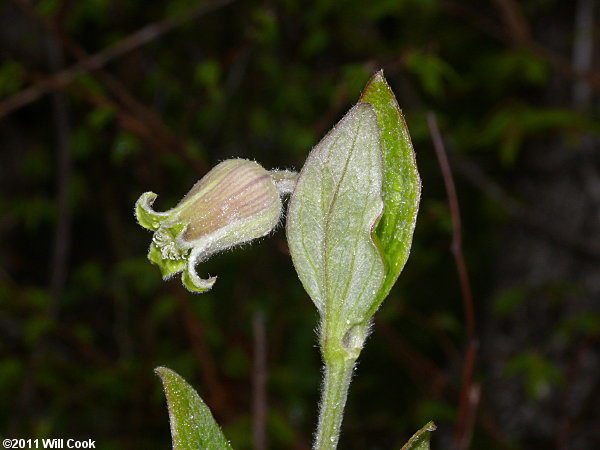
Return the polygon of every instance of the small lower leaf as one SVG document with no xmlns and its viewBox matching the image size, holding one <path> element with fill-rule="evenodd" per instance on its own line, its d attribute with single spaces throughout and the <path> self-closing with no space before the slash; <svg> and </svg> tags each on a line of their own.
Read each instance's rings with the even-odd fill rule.
<svg viewBox="0 0 600 450">
<path fill-rule="evenodd" d="M 412 436 L 407 443 L 403 446 L 401 450 L 430 450 L 430 435 L 432 430 L 433 432 L 437 428 L 434 423 L 430 421 L 423 427 Z"/>
<path fill-rule="evenodd" d="M 154 370 L 161 377 L 167 401 L 169 413 L 173 447 L 174 450 L 223 450 L 232 448 L 214 419 L 208 407 L 202 400 L 197 393 L 183 378 L 173 371 L 165 367 L 159 367 Z"/>
</svg>

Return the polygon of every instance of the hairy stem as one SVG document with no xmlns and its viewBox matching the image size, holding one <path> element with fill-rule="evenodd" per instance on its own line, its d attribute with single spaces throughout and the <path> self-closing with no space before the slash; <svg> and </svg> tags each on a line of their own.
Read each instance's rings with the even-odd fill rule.
<svg viewBox="0 0 600 450">
<path fill-rule="evenodd" d="M 341 425 L 349 387 L 355 362 L 355 360 L 351 359 L 337 358 L 329 361 L 325 360 L 323 385 L 318 427 L 314 447 L 315 450 L 328 450 L 335 449 L 338 443 Z"/>
</svg>

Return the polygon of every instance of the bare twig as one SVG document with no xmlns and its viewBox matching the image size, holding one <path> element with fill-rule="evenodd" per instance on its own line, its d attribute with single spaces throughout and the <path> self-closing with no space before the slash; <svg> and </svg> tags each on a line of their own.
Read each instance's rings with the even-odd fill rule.
<svg viewBox="0 0 600 450">
<path fill-rule="evenodd" d="M 486 195 L 498 203 L 509 215 L 529 228 L 536 231 L 537 235 L 544 236 L 552 242 L 561 246 L 581 256 L 596 259 L 600 259 L 600 247 L 596 241 L 565 234 L 560 230 L 552 225 L 553 221 L 548 218 L 539 217 L 531 212 L 531 208 L 516 201 L 487 175 L 482 169 L 470 161 L 462 159 L 454 158 L 453 163 L 457 170 L 466 180 L 479 189 Z M 482 413 L 478 419 L 482 427 L 487 430 L 490 435 L 507 447 L 503 436 L 490 418 L 481 417 Z M 564 440 L 565 433 L 568 433 L 568 419 L 567 418 L 560 432 L 559 440 Z M 477 404 L 472 400 L 479 400 L 479 396 L 473 396 L 471 391 L 469 399 L 472 405 L 471 409 L 473 412 Z M 473 413 L 468 419 L 468 423 L 474 420 Z M 579 355 L 575 353 L 574 358 Z M 561 447 L 557 443 L 557 448 Z M 471 357 L 467 356 L 467 360 Z"/>
<path fill-rule="evenodd" d="M 71 147 L 70 138 L 71 128 L 67 96 L 62 92 L 55 92 L 52 97 L 53 111 L 56 139 L 56 168 L 56 192 L 57 216 L 50 270 L 50 290 L 52 297 L 49 313 L 53 316 L 58 315 L 59 305 L 59 297 L 64 287 L 66 279 L 68 258 L 70 243 L 70 232 L 71 216 L 68 203 L 68 191 L 70 182 L 71 164 Z M 56 71 L 61 69 L 64 64 L 64 59 L 62 50 L 54 38 L 47 41 L 47 54 L 51 68 Z"/>
<path fill-rule="evenodd" d="M 414 349 L 391 327 L 380 321 L 376 321 L 375 325 L 384 338 L 388 341 L 395 351 L 393 354 L 408 374 L 414 376 L 416 384 L 429 396 L 436 398 L 445 393 L 449 394 L 452 399 L 459 399 L 459 393 L 455 386 L 448 382 L 448 377 L 445 372 L 426 356 L 420 354 Z M 508 441 L 496 423 L 494 417 L 486 415 L 485 410 L 476 415 L 480 399 L 480 385 L 473 384 L 469 393 L 468 400 L 471 406 L 470 410 L 471 414 L 467 418 L 468 429 L 472 430 L 476 420 L 490 438 L 496 442 L 498 448 L 509 449 Z"/>
<path fill-rule="evenodd" d="M 474 428 L 477 417 L 477 413 L 480 401 L 481 393 L 481 384 L 472 382 L 467 395 L 468 408 L 465 408 L 468 414 L 465 420 L 465 434 L 462 440 L 464 443 L 464 448 L 468 448 L 470 441 L 471 443 Z M 481 420 L 482 424 L 488 424 L 489 421 Z"/>
<path fill-rule="evenodd" d="M 460 212 L 458 200 L 451 170 L 440 131 L 434 113 L 428 113 L 427 118 L 434 146 L 445 184 L 453 227 L 451 249 L 455 260 L 461 289 L 467 334 L 467 349 L 463 366 L 462 383 L 459 404 L 459 413 L 455 431 L 455 442 L 458 449 L 467 449 L 472 430 L 468 428 L 474 424 L 474 405 L 470 398 L 472 386 L 476 355 L 478 345 L 475 327 L 475 317 L 471 287 L 462 249 L 462 238 Z"/>
<path fill-rule="evenodd" d="M 56 195 L 57 207 L 57 222 L 54 239 L 50 269 L 50 284 L 49 288 L 52 298 L 47 310 L 47 314 L 56 321 L 59 308 L 59 296 L 63 289 L 66 278 L 69 243 L 70 217 L 68 205 L 68 186 L 70 174 L 70 123 L 66 96 L 62 93 L 56 93 L 53 97 L 53 107 L 57 152 L 57 191 Z M 16 404 L 14 418 L 9 425 L 8 429 L 14 433 L 20 427 L 19 423 L 22 415 L 36 401 L 39 394 L 39 388 L 34 376 L 48 351 L 48 336 L 46 332 L 39 343 L 27 357 L 27 370 L 20 387 L 15 394 Z M 59 70 L 63 63 L 62 51 L 54 40 L 47 42 L 46 51 L 49 63 L 53 70 Z"/>
<path fill-rule="evenodd" d="M 588 335 L 581 340 L 574 350 L 567 366 L 566 375 L 566 383 L 561 395 L 561 402 L 560 425 L 555 436 L 556 448 L 559 450 L 568 450 L 572 441 L 572 430 L 575 414 L 568 410 L 570 406 L 574 403 L 572 398 L 575 394 L 578 381 L 578 375 L 582 368 L 586 353 L 593 352 L 593 347 L 597 342 L 598 336 Z"/>
<path fill-rule="evenodd" d="M 253 437 L 255 450 L 265 450 L 267 447 L 266 424 L 267 404 L 266 392 L 267 374 L 267 355 L 265 329 L 265 318 L 263 313 L 257 313 L 253 315 L 252 323 L 253 327 L 253 361 L 252 390 L 253 406 L 252 410 L 253 424 Z"/>
<path fill-rule="evenodd" d="M 92 72 L 107 88 L 124 107 L 140 119 L 138 120 L 147 125 L 158 138 L 159 141 L 165 141 L 165 145 L 171 148 L 183 150 L 185 145 L 180 138 L 174 133 L 169 128 L 154 111 L 146 106 L 132 95 L 123 83 L 103 68 L 98 68 Z M 58 24 L 51 20 L 40 15 L 29 0 L 11 0 L 18 6 L 30 17 L 38 23 L 58 41 L 62 43 L 63 48 L 80 62 L 87 60 L 90 56 L 77 42 L 69 37 Z"/>
<path fill-rule="evenodd" d="M 573 51 L 573 65 L 575 69 L 583 72 L 592 70 L 592 65 L 594 50 L 594 5 L 594 0 L 578 0 L 576 8 L 575 23 L 573 29 L 574 34 Z M 575 108 L 579 110 L 584 111 L 588 108 L 592 100 L 591 91 L 588 85 L 580 80 L 576 80 L 573 87 L 573 103 Z"/>
<path fill-rule="evenodd" d="M 456 168 L 466 180 L 479 189 L 486 195 L 497 202 L 508 214 L 531 230 L 544 237 L 553 243 L 559 245 L 580 256 L 596 260 L 600 259 L 600 245 L 597 240 L 565 233 L 554 225 L 554 220 L 531 213 L 531 208 L 516 201 L 496 183 L 480 168 L 475 164 L 469 161 L 457 158 L 453 160 Z"/>
<path fill-rule="evenodd" d="M 441 135 L 437 123 L 434 113 L 428 113 L 427 119 L 439 164 L 441 169 L 445 186 L 447 193 L 453 228 L 451 247 L 452 252 L 456 261 L 463 297 L 467 332 L 470 339 L 475 337 L 475 332 L 474 311 L 472 301 L 472 295 L 470 285 L 462 251 L 462 237 L 460 211 L 455 187 L 451 170 Z"/>
<path fill-rule="evenodd" d="M 131 34 L 113 46 L 93 55 L 86 59 L 55 74 L 43 82 L 31 86 L 17 93 L 0 103 L 0 118 L 23 106 L 31 103 L 50 91 L 63 88 L 71 83 L 76 77 L 82 73 L 103 67 L 109 62 L 141 46 L 147 44 L 178 27 L 207 13 L 232 3 L 235 0 L 214 0 L 208 3 L 203 3 L 174 19 L 166 19 L 152 23 Z"/>
<path fill-rule="evenodd" d="M 504 21 L 510 31 L 510 36 L 514 43 L 519 44 L 525 44 L 531 41 L 531 34 L 529 26 L 523 15 L 519 5 L 513 0 L 493 0 L 493 1 L 501 12 Z"/>
<path fill-rule="evenodd" d="M 208 172 L 207 164 L 185 152 L 183 148 L 175 145 L 168 145 L 172 142 L 160 134 L 157 135 L 151 125 L 143 121 L 143 119 L 137 116 L 110 99 L 97 93 L 72 87 L 68 90 L 73 90 L 85 100 L 93 105 L 100 107 L 108 107 L 114 110 L 116 118 L 122 128 L 127 130 L 141 139 L 159 152 L 171 152 L 175 153 L 184 161 L 201 174 Z"/>
</svg>

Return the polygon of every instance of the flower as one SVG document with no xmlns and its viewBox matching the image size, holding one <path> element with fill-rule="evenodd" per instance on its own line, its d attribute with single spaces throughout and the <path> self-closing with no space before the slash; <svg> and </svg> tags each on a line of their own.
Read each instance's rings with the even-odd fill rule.
<svg viewBox="0 0 600 450">
<path fill-rule="evenodd" d="M 182 271 L 182 282 L 191 292 L 205 292 L 213 287 L 216 277 L 203 279 L 195 272 L 195 266 L 215 253 L 266 235 L 273 230 L 279 221 L 282 209 L 281 195 L 292 191 L 297 174 L 287 171 L 268 171 L 254 161 L 239 159 L 230 159 L 219 164 L 197 182 L 181 201 L 172 209 L 163 213 L 154 211 L 152 205 L 158 196 L 152 192 L 145 192 L 136 203 L 135 212 L 138 222 L 141 226 L 154 232 L 148 255 L 149 260 L 159 266 L 165 280 Z"/>
</svg>

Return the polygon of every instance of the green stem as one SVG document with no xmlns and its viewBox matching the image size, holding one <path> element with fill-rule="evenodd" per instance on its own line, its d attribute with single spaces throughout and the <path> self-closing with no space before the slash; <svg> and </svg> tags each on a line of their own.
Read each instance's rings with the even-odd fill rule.
<svg viewBox="0 0 600 450">
<path fill-rule="evenodd" d="M 331 450 L 336 449 L 339 437 L 341 425 L 349 387 L 355 362 L 355 360 L 351 359 L 336 358 L 335 360 L 325 362 L 323 386 L 319 418 L 319 422 L 314 445 L 314 450 Z"/>
</svg>

